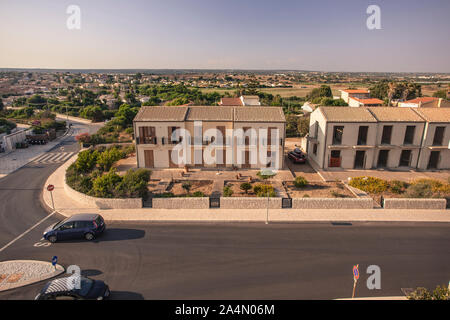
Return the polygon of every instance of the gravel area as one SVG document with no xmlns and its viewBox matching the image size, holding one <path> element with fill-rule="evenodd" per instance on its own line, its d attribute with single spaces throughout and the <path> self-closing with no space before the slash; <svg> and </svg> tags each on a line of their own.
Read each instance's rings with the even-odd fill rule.
<svg viewBox="0 0 450 320">
<path fill-rule="evenodd" d="M 61 266 L 57 265 L 56 271 L 51 263 L 47 262 L 27 260 L 17 260 L 15 261 L 10 261 L 0 262 L 0 291 L 6 290 L 36 282 L 53 277 L 63 272 L 64 270 Z"/>
</svg>

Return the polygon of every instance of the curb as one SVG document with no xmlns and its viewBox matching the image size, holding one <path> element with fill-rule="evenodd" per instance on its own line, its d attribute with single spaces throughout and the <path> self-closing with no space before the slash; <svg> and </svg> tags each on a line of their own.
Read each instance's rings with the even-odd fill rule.
<svg viewBox="0 0 450 320">
<path fill-rule="evenodd" d="M 14 283 L 5 283 L 3 282 L 9 278 L 6 278 L 2 281 L 0 283 L 0 292 L 6 291 L 9 290 L 16 288 L 22 287 L 39 282 L 45 280 L 55 277 L 63 273 L 66 270 L 62 266 L 57 264 L 55 267 L 56 269 L 54 272 L 42 275 L 32 279 L 26 281 Z M 10 260 L 8 261 L 4 261 L 0 262 L 0 265 L 4 263 L 13 262 L 20 262 L 25 263 L 29 262 L 43 264 L 47 265 L 51 265 L 51 263 L 42 261 L 32 260 Z"/>
</svg>

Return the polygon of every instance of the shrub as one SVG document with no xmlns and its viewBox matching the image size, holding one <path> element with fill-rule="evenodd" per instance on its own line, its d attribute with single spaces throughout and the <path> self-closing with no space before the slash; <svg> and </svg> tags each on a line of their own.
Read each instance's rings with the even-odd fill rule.
<svg viewBox="0 0 450 320">
<path fill-rule="evenodd" d="M 246 182 L 245 182 L 241 184 L 240 187 L 241 190 L 245 191 L 246 195 L 251 188 L 252 190 L 252 187 L 250 183 Z"/>
<path fill-rule="evenodd" d="M 186 193 L 189 194 L 190 189 L 191 191 L 192 186 L 190 182 L 188 181 L 183 183 L 182 184 L 182 188 L 185 189 Z"/>
<path fill-rule="evenodd" d="M 419 179 L 410 184 L 404 193 L 404 197 L 409 198 L 442 198 L 450 196 L 450 184 L 441 182 L 442 181 L 431 179 Z"/>
<path fill-rule="evenodd" d="M 417 288 L 406 297 L 410 300 L 450 300 L 450 292 L 448 288 L 444 285 L 442 286 L 437 286 L 433 292 L 431 292 L 427 289 L 423 287 L 419 287 Z"/>
<path fill-rule="evenodd" d="M 122 178 L 121 182 L 117 185 L 115 189 L 115 193 L 118 197 L 127 198 L 135 198 L 139 197 L 143 198 L 147 198 L 148 192 L 148 180 L 149 182 L 151 172 L 148 170 L 140 168 L 142 169 L 129 169 L 125 175 Z"/>
<path fill-rule="evenodd" d="M 192 197 L 205 197 L 205 194 L 203 192 L 199 191 L 195 191 L 192 195 Z"/>
<path fill-rule="evenodd" d="M 307 194 L 305 194 L 304 193 L 303 198 L 309 198 L 311 197 Z"/>
<path fill-rule="evenodd" d="M 253 189 L 255 193 L 258 197 L 267 197 L 267 196 L 271 197 L 275 197 L 276 195 L 276 193 L 273 186 L 271 185 L 261 184 L 257 184 L 259 185 L 255 185 Z"/>
<path fill-rule="evenodd" d="M 105 171 L 109 171 L 112 165 L 117 161 L 125 157 L 125 153 L 123 151 L 116 147 L 111 147 L 103 152 L 98 156 L 97 163 L 102 170 Z"/>
<path fill-rule="evenodd" d="M 75 167 L 78 172 L 86 173 L 93 169 L 96 165 L 98 156 L 98 152 L 95 150 L 87 150 L 80 152 L 77 159 L 75 163 Z"/>
<path fill-rule="evenodd" d="M 118 185 L 122 182 L 122 178 L 117 174 L 115 170 L 108 171 L 108 173 L 97 178 L 93 182 L 93 187 L 90 194 L 96 197 L 107 198 L 113 198 L 116 194 L 115 190 Z"/>
<path fill-rule="evenodd" d="M 294 186 L 297 188 L 303 188 L 307 186 L 308 185 L 308 181 L 303 177 L 301 176 L 299 176 L 295 178 L 294 182 Z"/>
<path fill-rule="evenodd" d="M 359 189 L 366 192 L 376 194 L 381 193 L 387 190 L 388 188 L 388 182 L 384 180 L 378 178 L 372 177 L 354 177 L 356 178 L 352 178 L 349 184 L 351 186 Z"/>
<path fill-rule="evenodd" d="M 223 189 L 223 196 L 226 197 L 231 197 L 233 193 L 233 191 L 230 186 L 225 186 Z"/>
<path fill-rule="evenodd" d="M 68 167 L 66 174 L 66 181 L 69 186 L 73 189 L 79 192 L 84 193 L 86 194 L 90 192 L 92 188 L 92 180 L 90 176 L 88 175 L 79 174 L 76 169 L 75 164 L 74 162 L 73 164 Z"/>
<path fill-rule="evenodd" d="M 270 170 L 265 170 L 263 171 L 263 170 L 256 173 L 258 174 L 256 174 L 260 179 L 265 180 L 270 178 L 276 175 L 277 174 Z"/>
<path fill-rule="evenodd" d="M 406 182 L 398 180 L 391 180 L 393 181 L 389 181 L 389 188 L 391 192 L 396 194 L 400 194 L 404 193 L 408 185 Z"/>
</svg>

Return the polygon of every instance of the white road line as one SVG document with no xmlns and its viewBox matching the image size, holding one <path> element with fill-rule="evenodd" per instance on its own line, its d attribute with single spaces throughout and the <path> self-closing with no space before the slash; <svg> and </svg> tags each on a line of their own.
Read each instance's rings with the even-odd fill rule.
<svg viewBox="0 0 450 320">
<path fill-rule="evenodd" d="M 46 154 L 37 160 L 37 162 L 35 159 L 35 162 L 41 163 L 41 162 L 46 160 L 47 159 L 53 155 L 50 153 L 46 153 Z"/>
<path fill-rule="evenodd" d="M 0 252 L 1 252 L 8 247 L 14 243 L 32 230 L 46 220 L 53 215 L 57 211 L 53 211 L 53 212 L 28 229 L 23 233 L 17 237 L 1 248 L 0 247 Z"/>
<path fill-rule="evenodd" d="M 56 158 L 60 155 L 58 153 L 55 153 L 51 154 L 51 156 L 43 161 L 43 163 L 51 163 L 55 162 Z"/>
<path fill-rule="evenodd" d="M 54 161 L 58 161 L 58 162 L 62 160 L 66 155 L 67 154 L 63 152 L 59 154 L 58 155 L 54 160 Z"/>
</svg>

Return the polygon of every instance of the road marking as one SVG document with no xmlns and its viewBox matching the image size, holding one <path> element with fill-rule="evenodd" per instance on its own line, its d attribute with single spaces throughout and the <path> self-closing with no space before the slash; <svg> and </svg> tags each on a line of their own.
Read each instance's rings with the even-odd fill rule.
<svg viewBox="0 0 450 320">
<path fill-rule="evenodd" d="M 47 247 L 51 245 L 51 242 L 37 242 L 32 246 L 37 247 Z"/>
<path fill-rule="evenodd" d="M 34 159 L 31 163 L 37 164 L 41 163 L 42 164 L 56 163 L 63 162 L 73 155 L 75 153 L 73 152 L 53 152 L 49 153 L 46 153 Z"/>
<path fill-rule="evenodd" d="M 57 211 L 54 211 L 31 227 L 25 231 L 25 232 L 18 236 L 7 244 L 1 248 L 0 247 L 0 252 L 1 252 L 14 243 L 32 230 L 46 220 L 53 215 Z"/>
</svg>

